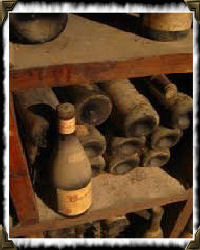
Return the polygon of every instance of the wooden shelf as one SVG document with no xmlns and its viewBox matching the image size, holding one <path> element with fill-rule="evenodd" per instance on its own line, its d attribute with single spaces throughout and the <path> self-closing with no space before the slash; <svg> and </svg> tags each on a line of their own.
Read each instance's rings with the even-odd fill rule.
<svg viewBox="0 0 200 250">
<path fill-rule="evenodd" d="M 64 228 L 85 223 L 104 219 L 132 212 L 151 208 L 154 206 L 162 206 L 174 202 L 183 201 L 188 199 L 189 191 L 184 188 L 177 180 L 169 175 L 162 169 L 154 167 L 150 168 L 146 167 L 138 167 L 125 175 L 117 176 L 109 174 L 104 174 L 94 178 L 92 183 L 93 193 L 93 202 L 91 208 L 85 214 L 74 217 L 66 217 L 59 214 L 50 208 L 37 196 L 36 197 L 37 206 L 39 211 L 39 223 L 25 226 L 17 226 L 13 228 L 10 228 L 10 237 L 15 237 L 50 230 L 55 230 L 60 228 Z"/>
<path fill-rule="evenodd" d="M 14 91 L 20 88 L 29 88 L 63 86 L 71 84 L 78 84 L 91 83 L 95 81 L 139 77 L 158 74 L 183 73 L 193 72 L 193 43 L 192 30 L 186 39 L 173 42 L 158 42 L 143 38 L 132 32 L 127 32 L 77 15 L 69 14 L 69 19 L 65 31 L 56 39 L 48 43 L 37 45 L 19 45 L 10 43 L 10 62 L 12 66 L 10 70 L 10 91 Z M 48 230 L 54 230 L 93 221 L 105 219 L 127 213 L 164 205 L 175 202 L 186 201 L 185 208 L 178 218 L 170 237 L 178 237 L 192 212 L 192 189 L 185 190 L 183 186 L 175 179 L 168 175 L 164 170 L 157 168 L 144 168 L 139 167 L 124 176 L 117 176 L 106 174 L 93 178 L 93 203 L 89 211 L 82 215 L 71 218 L 60 215 L 48 206 L 41 196 L 34 194 L 30 181 L 26 159 L 22 157 L 22 164 L 18 165 L 19 155 L 11 153 L 10 158 L 11 165 L 10 176 L 11 195 L 15 200 L 15 204 L 20 225 L 10 228 L 9 237 L 37 235 Z M 15 120 L 15 127 L 11 128 L 10 134 L 20 141 Z M 15 190 L 22 189 L 23 197 L 30 197 L 27 199 L 22 199 Z M 10 100 L 10 108 L 14 116 L 14 107 Z M 17 144 L 17 149 L 21 150 L 23 156 L 23 148 Z M 26 179 L 27 186 L 23 180 L 23 175 Z"/>
<path fill-rule="evenodd" d="M 14 65 L 10 71 L 10 90 L 15 90 L 18 88 L 60 86 L 70 84 L 85 83 L 100 80 L 136 77 L 158 74 L 177 73 L 183 73 L 192 72 L 193 65 L 192 60 L 193 45 L 192 30 L 187 38 L 179 41 L 171 42 L 162 42 L 154 41 L 140 37 L 133 33 L 120 30 L 104 24 L 89 20 L 85 18 L 71 14 L 69 14 L 69 19 L 65 31 L 56 39 L 48 43 L 37 45 L 19 45 L 10 43 L 11 52 L 10 62 Z"/>
</svg>

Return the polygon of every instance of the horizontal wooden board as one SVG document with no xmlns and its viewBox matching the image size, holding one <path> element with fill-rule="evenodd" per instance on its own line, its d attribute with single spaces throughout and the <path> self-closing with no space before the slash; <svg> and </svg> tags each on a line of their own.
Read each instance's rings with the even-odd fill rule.
<svg viewBox="0 0 200 250">
<path fill-rule="evenodd" d="M 154 41 L 139 36 L 132 32 L 126 32 L 110 26 L 86 19 L 82 17 L 71 14 L 69 14 L 69 19 L 65 31 L 56 39 L 50 42 L 38 45 L 22 45 L 12 44 L 12 54 L 10 57 L 12 68 L 10 72 L 10 89 L 45 86 L 60 86 L 68 84 L 74 84 L 95 81 L 95 80 L 114 79 L 128 77 L 134 77 L 166 73 L 171 73 L 192 72 L 192 50 L 193 47 L 192 30 L 187 38 L 179 41 L 169 42 L 164 42 Z"/>
<path fill-rule="evenodd" d="M 91 207 L 85 214 L 74 217 L 67 217 L 60 215 L 50 208 L 47 205 L 43 200 L 37 197 L 37 204 L 39 211 L 39 224 L 26 227 L 18 227 L 10 229 L 10 237 L 14 237 L 39 231 L 54 230 L 61 228 L 66 228 L 71 226 L 93 221 L 100 220 L 127 213 L 150 208 L 154 206 L 159 206 L 174 202 L 187 200 L 188 196 L 188 191 L 175 179 L 170 176 L 162 169 L 154 167 L 150 168 L 146 167 L 137 167 L 133 171 L 122 176 L 117 176 L 109 174 L 105 174 L 95 177 L 92 182 L 93 188 L 93 202 Z"/>
</svg>

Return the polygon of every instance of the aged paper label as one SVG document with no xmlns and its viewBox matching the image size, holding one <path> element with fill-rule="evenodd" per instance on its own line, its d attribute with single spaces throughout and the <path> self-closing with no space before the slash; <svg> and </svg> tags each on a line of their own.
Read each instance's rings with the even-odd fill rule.
<svg viewBox="0 0 200 250">
<path fill-rule="evenodd" d="M 57 189 L 57 197 L 58 207 L 58 211 L 64 214 L 71 216 L 81 214 L 87 210 L 91 205 L 92 198 L 91 181 L 86 187 L 78 190 L 66 191 L 68 190 Z"/>
</svg>

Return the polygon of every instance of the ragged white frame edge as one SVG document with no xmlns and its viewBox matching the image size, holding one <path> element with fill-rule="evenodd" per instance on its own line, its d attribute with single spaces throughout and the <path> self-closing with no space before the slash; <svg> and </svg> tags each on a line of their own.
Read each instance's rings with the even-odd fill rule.
<svg viewBox="0 0 200 250">
<path fill-rule="evenodd" d="M 125 13 L 130 12 L 138 13 L 143 12 L 189 12 L 188 8 L 184 3 L 180 4 L 167 4 L 159 5 L 125 4 L 124 7 L 116 4 L 84 4 L 86 3 L 78 4 L 63 3 L 61 4 L 47 4 L 43 3 L 41 4 L 37 3 L 31 4 L 17 3 L 13 11 L 11 12 L 54 12 L 81 13 L 86 12 L 90 13 L 95 12 L 108 12 L 112 13 L 123 12 Z M 19 239 L 13 239 L 14 244 L 18 247 L 22 246 L 27 247 L 40 247 L 38 246 L 48 247 L 52 246 L 62 248 L 68 246 L 77 246 L 81 245 L 88 246 L 100 246 L 104 245 L 109 246 L 167 246 L 173 245 L 178 246 L 185 247 L 191 239 L 146 239 L 76 239 L 29 239 L 25 238 Z M 4 107 L 4 141 L 5 145 L 4 156 L 4 177 L 3 181 L 4 191 L 4 197 L 3 204 L 5 216 L 4 223 L 6 231 L 9 232 L 9 32 L 8 17 L 4 24 L 3 31 L 4 53 L 3 57 L 4 63 L 4 94 L 5 98 Z M 194 106 L 193 111 L 193 168 L 194 172 L 193 177 L 193 185 L 194 191 L 193 208 L 194 232 L 196 232 L 198 226 L 198 203 L 196 199 L 197 195 L 197 176 L 198 156 L 197 123 L 198 119 L 197 115 L 198 109 L 198 51 L 198 24 L 193 14 L 193 72 L 193 102 Z"/>
</svg>

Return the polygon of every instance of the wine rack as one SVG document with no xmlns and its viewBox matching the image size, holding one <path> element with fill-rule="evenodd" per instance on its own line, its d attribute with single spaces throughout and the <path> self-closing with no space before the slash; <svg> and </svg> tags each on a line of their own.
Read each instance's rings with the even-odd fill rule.
<svg viewBox="0 0 200 250">
<path fill-rule="evenodd" d="M 166 182 L 170 183 L 172 178 L 163 174 L 162 169 L 157 169 L 159 178 L 155 184 L 153 170 L 150 180 L 152 179 L 152 186 L 148 186 L 148 181 L 143 180 L 143 187 L 138 184 L 135 188 L 147 190 L 149 195 L 144 196 L 145 191 L 136 197 L 132 196 L 131 181 L 131 174 L 125 177 L 104 174 L 94 179 L 94 199 L 92 208 L 86 213 L 75 218 L 68 218 L 59 215 L 47 207 L 36 195 L 33 190 L 28 168 L 27 162 L 18 131 L 12 93 L 17 90 L 22 89 L 44 87 L 59 87 L 68 85 L 88 83 L 101 80 L 112 80 L 147 76 L 159 74 L 186 73 L 191 73 L 193 69 L 193 51 L 192 30 L 187 39 L 174 42 L 163 43 L 149 40 L 138 36 L 133 33 L 125 31 L 69 13 L 69 19 L 65 31 L 56 39 L 45 44 L 25 46 L 9 43 L 15 56 L 10 55 L 10 93 L 9 110 L 10 114 L 9 133 L 10 144 L 9 149 L 10 167 L 10 192 L 20 225 L 10 227 L 10 237 L 42 237 L 42 233 L 46 231 L 60 229 L 93 221 L 107 219 L 113 216 L 119 216 L 123 214 L 150 208 L 154 206 L 162 206 L 176 202 L 184 201 L 185 205 L 179 214 L 169 236 L 173 238 L 179 237 L 186 225 L 192 213 L 192 186 L 185 191 L 180 189 L 177 183 L 167 186 L 169 190 L 166 192 Z M 152 190 L 154 194 L 156 185 L 160 185 L 159 194 L 155 197 L 150 196 Z M 113 184 L 117 193 L 111 194 Z M 191 166 L 186 167 L 192 171 L 192 159 Z M 103 193 L 107 195 L 104 201 Z"/>
</svg>

